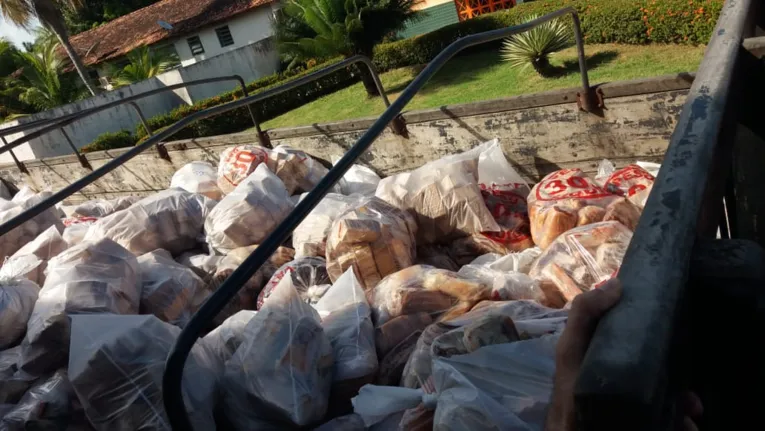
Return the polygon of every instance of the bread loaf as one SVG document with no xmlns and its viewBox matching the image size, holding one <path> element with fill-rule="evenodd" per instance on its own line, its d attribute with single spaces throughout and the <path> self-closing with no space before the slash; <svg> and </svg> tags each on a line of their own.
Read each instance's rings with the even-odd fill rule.
<svg viewBox="0 0 765 431">
<path fill-rule="evenodd" d="M 375 197 L 361 198 L 344 213 L 335 220 L 330 230 L 327 242 L 327 268 L 330 278 L 335 282 L 349 267 L 353 267 L 360 282 L 366 291 L 370 290 L 387 275 L 412 265 L 415 255 L 414 238 L 417 228 L 413 218 L 407 213 L 390 205 Z"/>
<path fill-rule="evenodd" d="M 633 233 L 619 221 L 605 221 L 572 229 L 557 238 L 535 263 L 530 272 L 531 277 L 540 281 L 540 285 L 545 292 L 548 303 L 561 307 L 581 293 L 608 279 L 618 270 Z"/>
</svg>

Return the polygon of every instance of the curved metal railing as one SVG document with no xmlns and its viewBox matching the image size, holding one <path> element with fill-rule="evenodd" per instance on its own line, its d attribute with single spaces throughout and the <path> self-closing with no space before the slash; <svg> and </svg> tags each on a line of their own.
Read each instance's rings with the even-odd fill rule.
<svg viewBox="0 0 765 431">
<path fill-rule="evenodd" d="M 184 328 L 168 356 L 163 381 L 163 392 L 164 404 L 173 430 L 193 430 L 184 405 L 181 388 L 184 365 L 189 352 L 201 333 L 246 282 L 289 237 L 291 233 L 383 131 L 402 111 L 415 95 L 453 56 L 470 47 L 497 40 L 526 31 L 545 22 L 570 14 L 573 18 L 585 101 L 590 93 L 586 69 L 579 17 L 574 8 L 565 8 L 520 25 L 463 37 L 447 47 L 429 63 L 375 122 L 344 155 L 309 194 L 303 199 L 289 215 L 228 278 L 207 300 Z"/>
</svg>

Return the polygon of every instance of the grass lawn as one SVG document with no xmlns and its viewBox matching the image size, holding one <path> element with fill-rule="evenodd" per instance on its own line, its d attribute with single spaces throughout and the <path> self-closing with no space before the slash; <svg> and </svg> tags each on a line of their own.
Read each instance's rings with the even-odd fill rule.
<svg viewBox="0 0 765 431">
<path fill-rule="evenodd" d="M 575 87 L 580 83 L 576 50 L 572 47 L 553 56 L 552 63 L 559 68 L 554 78 L 541 78 L 530 68 L 523 70 L 515 70 L 502 63 L 498 51 L 488 51 L 462 56 L 452 60 L 436 75 L 428 83 L 407 106 L 407 110 L 419 109 L 540 92 L 553 89 Z M 696 70 L 703 56 L 704 47 L 677 45 L 649 45 L 643 46 L 606 44 L 585 46 L 591 84 L 633 79 Z M 264 128 L 276 128 L 329 122 L 376 115 L 383 111 L 384 106 L 380 98 L 368 99 L 361 83 L 322 98 L 264 123 Z M 422 67 L 407 67 L 390 71 L 382 75 L 382 82 L 392 100 L 400 93 Z"/>
</svg>

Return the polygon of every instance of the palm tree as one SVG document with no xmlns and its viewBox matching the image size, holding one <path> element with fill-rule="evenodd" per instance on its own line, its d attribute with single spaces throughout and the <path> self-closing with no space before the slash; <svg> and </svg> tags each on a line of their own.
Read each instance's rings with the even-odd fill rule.
<svg viewBox="0 0 765 431">
<path fill-rule="evenodd" d="M 71 60 L 73 66 L 88 90 L 92 95 L 96 94 L 95 88 L 91 83 L 83 63 L 68 39 L 68 33 L 61 10 L 62 7 L 78 8 L 81 4 L 81 0 L 0 0 L 0 12 L 9 21 L 22 28 L 28 28 L 33 17 L 37 17 L 43 26 L 55 33 L 61 45 Z"/>
<path fill-rule="evenodd" d="M 404 28 L 406 22 L 417 17 L 412 7 L 421 0 L 287 0 L 276 22 L 277 40 L 281 53 L 290 61 L 290 65 L 313 58 L 325 58 L 337 55 L 348 57 L 359 54 L 372 58 L 374 46 L 382 41 L 384 37 Z M 369 96 L 378 94 L 371 76 L 365 70 L 361 76 Z"/>
<path fill-rule="evenodd" d="M 18 78 L 21 68 L 21 64 L 18 57 L 19 50 L 10 42 L 0 37 L 0 121 L 16 115 L 31 113 L 33 109 L 19 99 L 20 94 L 25 90 Z"/>
<path fill-rule="evenodd" d="M 160 74 L 172 68 L 178 64 L 178 60 L 177 55 L 168 51 L 157 50 L 153 50 L 146 46 L 135 49 L 126 55 L 130 63 L 122 69 L 112 68 L 109 73 L 113 84 L 116 88 L 145 80 Z"/>
<path fill-rule="evenodd" d="M 64 72 L 69 64 L 66 58 L 62 57 L 59 52 L 60 45 L 56 39 L 39 39 L 35 44 L 32 52 L 18 52 L 18 58 L 22 67 L 20 79 L 27 88 L 19 95 L 19 99 L 23 102 L 33 106 L 40 110 L 46 110 L 78 100 L 83 95 L 83 91 L 77 84 L 75 76 Z"/>
</svg>

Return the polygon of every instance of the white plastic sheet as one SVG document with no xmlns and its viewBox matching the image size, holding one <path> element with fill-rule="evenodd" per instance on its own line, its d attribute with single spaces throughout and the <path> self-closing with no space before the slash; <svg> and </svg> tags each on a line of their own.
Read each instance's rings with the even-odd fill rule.
<svg viewBox="0 0 765 431">
<path fill-rule="evenodd" d="M 345 195 L 359 194 L 366 196 L 370 196 L 374 195 L 381 179 L 373 170 L 363 165 L 358 164 L 354 164 L 347 171 L 338 183 L 341 193 Z M 335 164 L 339 161 L 339 157 L 332 162 Z"/>
<path fill-rule="evenodd" d="M 72 316 L 72 332 L 68 376 L 91 424 L 99 431 L 126 430 L 171 430 L 162 400 L 162 379 L 166 358 L 181 330 L 175 326 L 162 322 L 153 316 L 123 316 L 102 314 Z M 182 388 L 184 401 L 191 423 L 199 430 L 216 430 L 213 415 L 216 392 L 216 374 L 219 364 L 202 343 L 195 343 L 186 361 L 183 375 Z"/>
<path fill-rule="evenodd" d="M 319 315 L 311 306 L 302 302 L 289 277 L 285 277 L 261 310 L 246 325 L 243 342 L 238 348 L 231 359 L 226 362 L 223 382 L 224 394 L 223 406 L 225 414 L 236 430 L 248 430 L 265 428 L 284 429 L 316 423 L 322 419 L 327 409 L 330 386 L 332 382 L 333 352 L 330 342 L 321 326 Z"/>
<path fill-rule="evenodd" d="M 208 244 L 214 249 L 222 253 L 226 253 L 236 248 L 258 244 L 264 240 L 289 213 L 294 208 L 288 192 L 281 180 L 269 170 L 265 165 L 261 164 L 211 211 L 204 224 Z"/>
<path fill-rule="evenodd" d="M 224 196 L 217 183 L 217 172 L 210 162 L 195 161 L 187 164 L 182 167 L 175 173 L 171 179 L 170 188 L 180 188 L 189 192 L 201 194 L 211 199 L 218 201 Z"/>
</svg>

